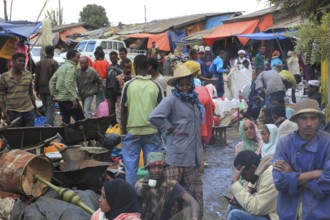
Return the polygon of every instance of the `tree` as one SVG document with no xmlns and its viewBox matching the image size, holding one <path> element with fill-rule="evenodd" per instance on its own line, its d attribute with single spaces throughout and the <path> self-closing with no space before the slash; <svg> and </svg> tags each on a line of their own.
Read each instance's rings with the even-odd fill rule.
<svg viewBox="0 0 330 220">
<path fill-rule="evenodd" d="M 294 35 L 297 37 L 296 48 L 297 51 L 306 54 L 307 61 L 312 64 L 315 63 L 319 63 L 330 57 L 330 13 L 325 13 L 322 17 L 319 25 L 315 25 L 315 23 L 310 21 L 299 27 Z"/>
<path fill-rule="evenodd" d="M 299 53 L 305 53 L 307 60 L 307 62 L 311 64 L 315 63 L 319 63 L 330 57 L 330 2 L 326 0 L 268 0 L 270 3 L 281 7 L 280 11 L 281 10 L 290 14 L 299 14 L 306 22 L 298 27 L 293 29 L 295 37 L 297 38 L 295 50 Z"/>
<path fill-rule="evenodd" d="M 329 12 L 330 12 L 330 2 L 327 0 L 269 0 L 270 4 L 274 4 L 277 6 L 281 6 L 282 10 L 285 10 L 293 12 L 297 14 L 300 14 L 304 19 L 308 19 L 313 21 L 314 22 L 320 22 L 322 17 L 324 13 Z"/>
<path fill-rule="evenodd" d="M 109 26 L 109 23 L 108 18 L 106 14 L 105 8 L 102 6 L 101 6 L 94 4 L 89 4 L 85 6 L 80 13 L 80 17 L 79 22 L 84 22 L 101 26 L 102 27 Z"/>
<path fill-rule="evenodd" d="M 52 27 L 57 26 L 59 26 L 63 24 L 63 8 L 59 9 L 61 10 L 57 10 L 51 9 L 49 12 L 47 9 L 45 16 L 49 19 L 51 20 Z"/>
</svg>

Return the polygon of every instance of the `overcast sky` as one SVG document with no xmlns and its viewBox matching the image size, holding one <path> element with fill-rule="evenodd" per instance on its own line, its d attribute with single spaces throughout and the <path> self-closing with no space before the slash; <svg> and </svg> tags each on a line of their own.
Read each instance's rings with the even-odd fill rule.
<svg viewBox="0 0 330 220">
<path fill-rule="evenodd" d="M 83 7 L 89 4 L 93 4 L 102 5 L 106 10 L 109 21 L 116 26 L 120 21 L 125 24 L 138 23 L 144 22 L 145 17 L 144 6 L 146 4 L 146 13 L 147 21 L 151 21 L 157 19 L 171 18 L 174 17 L 201 13 L 218 12 L 239 11 L 252 12 L 267 7 L 266 2 L 268 0 L 200 0 L 198 1 L 184 0 L 112 0 L 61 0 L 61 6 L 63 6 L 64 21 L 66 24 L 78 22 L 79 14 Z M 8 16 L 10 16 L 10 7 L 12 1 L 13 3 L 11 20 L 23 20 L 36 21 L 37 18 L 46 0 L 7 0 L 7 4 Z M 58 7 L 59 0 L 48 0 L 46 9 L 57 9 Z M 4 9 L 3 0 L 0 3 L 0 17 L 4 17 Z M 42 20 L 45 16 L 44 10 L 39 20 Z"/>
</svg>

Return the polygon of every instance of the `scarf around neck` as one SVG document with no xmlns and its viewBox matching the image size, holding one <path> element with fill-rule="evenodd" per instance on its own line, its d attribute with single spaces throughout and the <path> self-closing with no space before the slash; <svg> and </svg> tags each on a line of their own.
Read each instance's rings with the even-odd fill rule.
<svg viewBox="0 0 330 220">
<path fill-rule="evenodd" d="M 172 94 L 178 98 L 183 102 L 186 102 L 192 104 L 197 104 L 198 108 L 199 108 L 201 120 L 201 124 L 205 123 L 204 122 L 205 109 L 203 105 L 201 103 L 198 97 L 198 93 L 195 92 L 195 88 L 194 79 L 192 76 L 188 76 L 191 84 L 191 91 L 188 93 L 184 93 L 180 92 L 179 87 L 179 81 L 184 78 L 176 80 L 174 89 L 172 89 Z"/>
</svg>

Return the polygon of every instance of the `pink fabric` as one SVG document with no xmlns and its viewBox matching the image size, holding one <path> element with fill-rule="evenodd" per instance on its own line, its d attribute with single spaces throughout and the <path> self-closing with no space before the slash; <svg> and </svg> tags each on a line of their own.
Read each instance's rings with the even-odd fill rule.
<svg viewBox="0 0 330 220">
<path fill-rule="evenodd" d="M 114 219 L 115 220 L 141 220 L 140 213 L 123 213 L 121 214 Z"/>
<path fill-rule="evenodd" d="M 119 215 L 113 220 L 141 220 L 141 218 L 140 213 L 123 213 Z M 91 219 L 89 220 L 106 220 L 105 216 L 104 218 L 104 214 L 99 208 L 97 211 L 93 213 Z"/>
<path fill-rule="evenodd" d="M 212 97 L 210 98 L 217 97 L 217 92 L 215 86 L 213 84 L 209 84 L 204 87 L 208 90 L 210 96 Z"/>
</svg>

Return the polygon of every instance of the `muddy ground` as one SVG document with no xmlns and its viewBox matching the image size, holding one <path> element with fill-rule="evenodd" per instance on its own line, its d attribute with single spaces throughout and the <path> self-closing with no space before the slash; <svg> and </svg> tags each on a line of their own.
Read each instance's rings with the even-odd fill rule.
<svg viewBox="0 0 330 220">
<path fill-rule="evenodd" d="M 231 172 L 235 155 L 234 151 L 234 147 L 239 140 L 239 136 L 238 132 L 237 125 L 232 126 L 234 127 L 227 128 L 227 141 L 228 145 L 224 147 L 214 146 L 207 146 L 205 149 L 205 159 L 208 164 L 204 171 L 203 185 L 204 193 L 204 220 L 221 220 L 226 219 L 226 211 L 228 203 L 223 196 L 223 194 L 227 194 L 230 184 Z"/>
</svg>

